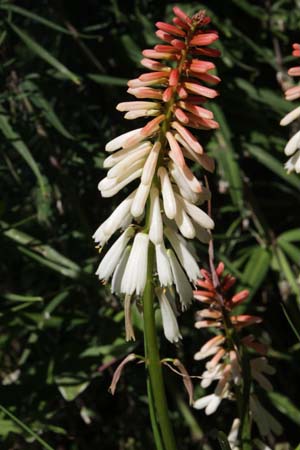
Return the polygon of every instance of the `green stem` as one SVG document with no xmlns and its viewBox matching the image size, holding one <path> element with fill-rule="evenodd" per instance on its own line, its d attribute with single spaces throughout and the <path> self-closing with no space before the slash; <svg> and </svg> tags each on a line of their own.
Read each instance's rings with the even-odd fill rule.
<svg viewBox="0 0 300 450">
<path fill-rule="evenodd" d="M 145 337 L 148 373 L 150 381 L 150 386 L 154 404 L 155 413 L 163 443 L 164 450 L 176 450 L 176 445 L 174 436 L 168 413 L 166 397 L 157 340 L 156 331 L 154 309 L 154 297 L 152 277 L 153 275 L 154 247 L 151 243 L 149 246 L 148 260 L 147 279 L 143 297 L 144 319 L 144 333 Z M 152 431 L 156 433 L 157 429 Z"/>
</svg>

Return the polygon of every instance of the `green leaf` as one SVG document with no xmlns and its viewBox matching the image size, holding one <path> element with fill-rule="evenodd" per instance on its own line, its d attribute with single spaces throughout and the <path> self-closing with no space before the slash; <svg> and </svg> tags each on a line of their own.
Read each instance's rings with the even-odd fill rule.
<svg viewBox="0 0 300 450">
<path fill-rule="evenodd" d="M 90 383 L 90 381 L 78 382 L 78 379 L 72 377 L 67 376 L 63 377 L 56 377 L 55 381 L 56 381 L 59 390 L 61 394 L 66 401 L 72 401 L 86 389 Z"/>
<path fill-rule="evenodd" d="M 298 190 L 300 190 L 300 178 L 293 174 L 287 174 L 284 168 L 282 163 L 278 161 L 275 157 L 271 155 L 262 149 L 258 147 L 247 144 L 246 147 L 250 154 L 256 158 L 257 160 L 271 171 L 283 179 L 287 183 L 291 185 Z"/>
<path fill-rule="evenodd" d="M 87 74 L 88 77 L 95 82 L 99 84 L 115 86 L 127 86 L 127 82 L 128 80 L 124 78 L 116 77 L 107 75 L 93 74 L 89 73 L 91 74 Z"/>
<path fill-rule="evenodd" d="M 221 450 L 231 450 L 230 444 L 229 443 L 227 437 L 224 432 L 220 431 L 218 431 L 217 434 L 217 439 L 220 445 Z"/>
<path fill-rule="evenodd" d="M 288 242 L 281 238 L 278 238 L 277 242 L 278 244 L 286 254 L 293 262 L 299 266 L 300 264 L 300 249 L 298 248 L 294 245 L 289 242 Z"/>
<path fill-rule="evenodd" d="M 279 246 L 277 246 L 276 251 L 276 252 L 278 259 L 280 268 L 291 287 L 293 292 L 294 292 L 298 299 L 299 302 L 300 300 L 300 288 L 297 281 L 296 277 L 292 269 L 288 260 L 283 252 Z"/>
<path fill-rule="evenodd" d="M 213 152 L 214 156 L 219 163 L 224 177 L 228 182 L 231 196 L 233 202 L 239 209 L 243 209 L 243 185 L 240 171 L 231 142 L 231 132 L 224 115 L 221 109 L 216 105 L 212 105 L 211 108 L 215 116 L 215 120 L 219 122 L 221 129 L 216 131 L 216 137 L 219 145 L 217 147 Z"/>
<path fill-rule="evenodd" d="M 300 241 L 300 228 L 294 228 L 296 229 L 289 230 L 281 234 L 278 238 L 278 240 L 283 240 L 289 242 Z"/>
<path fill-rule="evenodd" d="M 30 100 L 37 108 L 41 110 L 44 116 L 49 123 L 51 125 L 62 135 L 67 138 L 73 140 L 74 138 L 64 126 L 52 107 L 46 98 L 42 94 L 36 84 L 29 80 L 25 80 L 21 85 L 25 92 L 30 98 Z"/>
<path fill-rule="evenodd" d="M 292 401 L 287 397 L 277 392 L 267 391 L 268 398 L 269 398 L 275 408 L 290 419 L 291 420 L 298 425 L 300 425 L 300 411 L 298 407 L 294 405 Z"/>
<path fill-rule="evenodd" d="M 241 280 L 250 291 L 250 297 L 251 299 L 261 285 L 265 278 L 269 270 L 271 259 L 271 253 L 266 249 L 262 247 L 255 247 L 251 253 L 247 263 L 244 269 L 243 275 Z"/>
<path fill-rule="evenodd" d="M 19 6 L 11 4 L 0 4 L 0 9 L 6 10 L 10 12 L 14 12 L 28 18 L 33 20 L 34 21 L 42 24 L 46 26 L 62 33 L 69 34 L 71 33 L 65 28 L 41 16 Z"/>
<path fill-rule="evenodd" d="M 80 84 L 80 80 L 79 77 L 60 62 L 44 48 L 34 40 L 26 33 L 14 24 L 8 23 L 13 30 L 20 38 L 30 50 L 53 67 L 59 72 L 66 78 L 71 80 L 76 84 Z"/>
<path fill-rule="evenodd" d="M 45 195 L 46 190 L 43 177 L 36 162 L 27 146 L 21 139 L 17 132 L 14 131 L 9 122 L 7 113 L 0 104 L 0 128 L 4 136 L 7 140 L 17 151 L 27 163 L 32 170 L 36 177 L 40 187 L 42 194 Z"/>
<path fill-rule="evenodd" d="M 40 302 L 44 300 L 43 297 L 37 296 L 23 295 L 11 293 L 5 293 L 0 295 L 7 300 L 9 300 L 15 302 Z"/>
<path fill-rule="evenodd" d="M 7 409 L 4 406 L 0 405 L 0 410 L 6 415 L 19 427 L 24 431 L 34 438 L 35 440 L 41 444 L 44 449 L 49 450 L 55 450 L 51 446 L 44 441 L 41 437 L 28 427 L 25 423 L 20 420 Z"/>
</svg>

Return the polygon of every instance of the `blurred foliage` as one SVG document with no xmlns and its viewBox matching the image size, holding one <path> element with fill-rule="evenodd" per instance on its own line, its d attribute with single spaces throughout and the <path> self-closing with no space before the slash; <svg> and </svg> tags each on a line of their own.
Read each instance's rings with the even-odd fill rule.
<svg viewBox="0 0 300 450">
<path fill-rule="evenodd" d="M 42 438 L 53 448 L 61 450 L 126 450 L 153 449 L 147 405 L 143 365 L 127 365 L 114 399 L 107 391 L 115 364 L 130 352 L 143 353 L 142 332 L 138 330 L 136 343 L 125 343 L 122 303 L 95 279 L 94 272 L 99 259 L 91 238 L 92 233 L 120 199 L 101 200 L 96 184 L 103 175 L 104 142 L 131 128 L 115 110 L 115 103 L 127 99 L 126 80 L 139 74 L 140 50 L 155 44 L 154 22 L 170 16 L 173 3 L 155 0 L 111 1 L 30 0 L 16 1 L 0 0 L 0 73 L 2 87 L 0 97 L 1 172 L 0 213 L 2 259 L 0 363 L 0 449 L 40 449 L 43 445 L 34 436 Z M 264 325 L 256 330 L 270 347 L 269 357 L 278 370 L 273 379 L 274 391 L 264 400 L 285 429 L 274 449 L 294 449 L 300 442 L 299 392 L 300 274 L 300 178 L 283 171 L 283 149 L 290 130 L 279 128 L 279 120 L 292 107 L 283 99 L 282 86 L 290 83 L 285 71 L 291 64 L 291 43 L 300 41 L 300 0 L 255 1 L 244 0 L 175 3 L 189 14 L 205 7 L 219 32 L 222 57 L 216 64 L 222 80 L 220 97 L 213 107 L 220 129 L 204 142 L 217 161 L 217 174 L 209 178 L 213 192 L 213 212 L 216 223 L 215 238 L 217 255 L 238 278 L 237 288 L 248 287 L 253 294 L 248 309 L 264 316 Z M 230 401 L 212 418 L 190 409 L 180 381 L 174 374 L 165 372 L 179 449 L 220 448 L 211 428 L 227 433 L 235 413 Z M 207 337 L 192 328 L 195 306 L 180 318 L 184 339 L 177 349 L 161 339 L 161 355 L 181 357 L 191 374 L 198 374 L 201 366 L 193 361 L 193 354 Z M 203 265 L 207 265 L 207 248 L 199 247 Z M 11 413 L 33 432 L 28 432 L 16 422 Z"/>
</svg>

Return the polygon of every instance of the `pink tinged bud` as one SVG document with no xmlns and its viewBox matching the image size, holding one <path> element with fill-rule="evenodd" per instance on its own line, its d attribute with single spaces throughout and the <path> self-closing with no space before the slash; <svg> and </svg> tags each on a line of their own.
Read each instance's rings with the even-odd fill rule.
<svg viewBox="0 0 300 450">
<path fill-rule="evenodd" d="M 196 234 L 195 229 L 192 222 L 187 214 L 184 209 L 182 204 L 181 199 L 176 193 L 175 196 L 177 204 L 177 212 L 175 217 L 175 221 L 178 228 L 183 236 L 188 239 L 192 239 L 194 238 Z"/>
<path fill-rule="evenodd" d="M 170 263 L 173 277 L 177 293 L 178 293 L 181 305 L 182 310 L 186 310 L 192 302 L 192 289 L 186 275 L 178 261 L 173 251 L 170 249 L 167 251 Z"/>
<path fill-rule="evenodd" d="M 139 80 L 144 81 L 161 80 L 159 79 L 164 78 L 168 76 L 169 76 L 169 74 L 165 72 L 161 71 L 157 72 L 155 72 L 142 74 L 139 78 Z"/>
<path fill-rule="evenodd" d="M 221 312 L 219 311 L 214 310 L 210 309 L 204 309 L 200 311 L 198 311 L 197 316 L 203 319 L 214 319 L 216 320 L 221 318 L 222 316 Z"/>
<path fill-rule="evenodd" d="M 171 43 L 174 38 L 173 36 L 161 30 L 157 30 L 156 33 L 155 33 L 158 38 L 166 42 Z"/>
<path fill-rule="evenodd" d="M 249 292 L 248 290 L 244 290 L 236 294 L 232 297 L 231 302 L 235 305 L 237 305 L 241 303 L 248 298 L 249 294 Z"/>
<path fill-rule="evenodd" d="M 206 368 L 209 369 L 211 369 L 215 367 L 219 362 L 222 358 L 226 352 L 225 349 L 221 348 L 220 348 L 213 358 L 206 364 Z"/>
<path fill-rule="evenodd" d="M 176 17 L 172 19 L 173 23 L 177 26 L 183 29 L 183 30 L 188 31 L 190 30 L 190 26 L 180 20 L 180 19 Z"/>
<path fill-rule="evenodd" d="M 196 35 L 190 42 L 190 45 L 193 46 L 202 46 L 209 45 L 218 39 L 218 35 L 215 31 L 214 33 L 205 33 Z"/>
<path fill-rule="evenodd" d="M 296 43 L 295 43 L 292 45 L 293 49 L 293 53 L 292 51 L 293 56 L 300 57 L 300 44 Z"/>
<path fill-rule="evenodd" d="M 144 185 L 146 184 L 140 183 L 137 190 L 131 207 L 131 211 L 130 211 L 133 217 L 139 217 L 143 214 L 145 207 L 146 202 L 148 198 L 150 189 L 150 184 Z"/>
<path fill-rule="evenodd" d="M 200 271 L 197 263 L 194 257 L 188 249 L 186 241 L 177 233 L 172 230 L 172 229 L 167 227 L 164 231 L 165 235 L 171 244 L 176 254 L 190 281 L 196 281 L 199 277 Z"/>
<path fill-rule="evenodd" d="M 201 352 L 205 352 L 211 348 L 216 346 L 220 346 L 225 340 L 225 337 L 222 335 L 218 335 L 212 338 L 203 345 L 201 349 Z"/>
<path fill-rule="evenodd" d="M 168 33 L 172 35 L 178 36 L 185 37 L 186 33 L 182 30 L 174 26 L 167 23 L 161 22 L 157 22 L 156 25 L 156 27 L 163 31 Z"/>
<path fill-rule="evenodd" d="M 142 157 L 147 156 L 152 147 L 152 145 L 150 141 L 146 141 L 134 147 L 129 148 L 120 150 L 114 153 L 105 159 L 103 163 L 103 167 L 106 168 L 110 168 L 120 162 L 125 158 L 129 157 L 133 154 L 135 155 L 135 159 L 138 159 Z"/>
<path fill-rule="evenodd" d="M 147 98 L 157 99 L 161 100 L 162 98 L 162 91 L 159 89 L 155 89 L 144 87 L 140 87 L 136 88 L 130 88 L 126 91 L 130 94 L 133 95 L 137 98 L 142 98 L 140 99 Z"/>
<path fill-rule="evenodd" d="M 123 102 L 118 104 L 116 108 L 119 111 L 123 112 L 127 111 L 144 110 L 148 110 L 159 109 L 160 107 L 160 103 L 156 102 L 140 101 L 133 101 L 129 102 Z"/>
<path fill-rule="evenodd" d="M 174 46 L 170 45 L 163 45 L 159 44 L 155 46 L 154 49 L 156 52 L 160 52 L 164 53 L 164 52 L 177 54 L 178 52 L 178 51 Z"/>
<path fill-rule="evenodd" d="M 152 187 L 150 194 L 150 219 L 149 238 L 155 245 L 163 243 L 163 224 L 160 209 L 159 192 L 156 187 Z"/>
<path fill-rule="evenodd" d="M 248 326 L 253 324 L 257 324 L 262 322 L 262 318 L 257 316 L 245 315 L 239 315 L 237 316 L 231 316 L 230 318 L 232 323 L 237 326 L 240 327 Z"/>
<path fill-rule="evenodd" d="M 143 56 L 154 59 L 171 60 L 177 60 L 176 55 L 175 55 L 170 52 L 166 52 L 162 53 L 163 52 L 157 52 L 156 50 L 152 50 L 148 49 L 150 50 L 145 50 L 142 52 Z"/>
<path fill-rule="evenodd" d="M 174 111 L 174 113 L 177 119 L 181 122 L 185 124 L 188 124 L 189 120 L 189 117 L 183 111 L 183 110 L 177 107 L 176 107 Z"/>
<path fill-rule="evenodd" d="M 140 62 L 142 65 L 150 70 L 159 71 L 164 71 L 169 72 L 171 69 L 167 66 L 162 63 L 155 61 L 152 60 L 147 58 L 143 58 Z"/>
<path fill-rule="evenodd" d="M 160 111 L 158 110 L 134 110 L 136 111 L 131 111 L 127 112 L 124 116 L 125 119 L 129 120 L 133 120 L 137 118 L 144 117 L 158 116 L 160 113 Z"/>
<path fill-rule="evenodd" d="M 166 78 L 162 78 L 154 80 L 144 81 L 142 81 L 139 78 L 131 80 L 127 83 L 130 88 L 135 88 L 152 86 L 157 84 L 161 85 L 165 85 L 168 83 L 168 79 Z"/>
<path fill-rule="evenodd" d="M 182 41 L 178 39 L 173 39 L 171 42 L 172 46 L 173 46 L 178 50 L 183 50 L 187 47 L 186 46 L 185 42 Z"/>
<path fill-rule="evenodd" d="M 225 291 L 227 291 L 235 284 L 236 280 L 237 279 L 229 274 L 227 274 L 222 283 L 222 289 Z"/>
<path fill-rule="evenodd" d="M 169 102 L 173 94 L 173 87 L 168 87 L 163 93 L 162 100 L 165 102 Z"/>
<path fill-rule="evenodd" d="M 148 249 L 149 241 L 148 235 L 143 233 L 137 233 L 134 239 L 133 245 L 128 259 L 121 283 L 121 292 L 125 294 L 131 295 L 135 294 L 139 296 L 143 293 L 145 287 L 147 274 Z"/>
<path fill-rule="evenodd" d="M 180 333 L 176 317 L 167 297 L 165 293 L 165 289 L 160 288 L 156 288 L 155 291 L 159 301 L 161 313 L 164 332 L 166 339 L 173 343 L 178 342 L 182 337 Z"/>
<path fill-rule="evenodd" d="M 178 83 L 179 77 L 179 73 L 178 69 L 172 69 L 170 73 L 169 80 L 169 86 L 176 86 Z"/>
<path fill-rule="evenodd" d="M 160 179 L 164 210 L 166 215 L 169 219 L 174 219 L 175 217 L 177 208 L 176 207 L 176 202 L 173 190 L 167 171 L 164 167 L 160 167 L 157 173 Z"/>
<path fill-rule="evenodd" d="M 281 126 L 285 126 L 289 124 L 300 116 L 300 106 L 296 108 L 289 113 L 281 120 L 280 124 Z"/>
<path fill-rule="evenodd" d="M 208 83 L 213 84 L 217 84 L 222 80 L 217 76 L 206 73 L 202 73 L 190 72 L 190 77 L 194 77 Z"/>
<path fill-rule="evenodd" d="M 118 366 L 114 373 L 113 377 L 109 390 L 110 391 L 112 395 L 114 395 L 117 385 L 122 373 L 124 367 L 127 363 L 132 361 L 136 359 L 136 355 L 134 354 L 129 354 Z"/>
<path fill-rule="evenodd" d="M 294 68 L 290 68 L 288 71 L 288 74 L 291 76 L 300 76 L 300 67 L 292 67 Z"/>
<path fill-rule="evenodd" d="M 196 55 L 206 56 L 211 57 L 219 57 L 221 56 L 221 52 L 219 50 L 211 48 L 194 48 L 193 50 L 192 48 L 192 53 Z"/>
<path fill-rule="evenodd" d="M 176 133 L 175 135 L 175 139 L 182 144 L 183 148 L 183 155 L 187 158 L 199 163 L 201 165 L 208 171 L 212 173 L 213 171 L 214 173 L 215 165 L 214 159 L 205 154 L 200 155 L 194 152 L 192 148 L 187 144 L 187 142 L 182 139 L 180 135 Z"/>
<path fill-rule="evenodd" d="M 141 178 L 141 182 L 144 184 L 151 184 L 155 171 L 159 154 L 161 146 L 160 142 L 156 142 L 153 147 L 148 157 L 144 166 L 143 173 Z"/>
<path fill-rule="evenodd" d="M 286 100 L 287 100 L 291 101 L 299 98 L 300 96 L 300 86 L 294 86 L 296 87 L 289 88 L 285 93 Z"/>
<path fill-rule="evenodd" d="M 115 138 L 106 144 L 105 150 L 108 152 L 112 152 L 121 148 L 128 138 L 133 137 L 135 137 L 141 133 L 139 132 L 143 129 L 141 128 L 140 128 L 125 133 Z"/>
<path fill-rule="evenodd" d="M 171 132 L 166 132 L 166 137 L 170 146 L 171 150 L 168 154 L 169 154 L 170 158 L 175 162 L 175 164 L 182 168 L 184 168 L 185 164 L 185 161 L 180 147 L 178 143 Z"/>
<path fill-rule="evenodd" d="M 129 295 L 125 295 L 124 304 L 125 325 L 126 338 L 126 342 L 131 340 L 135 341 L 135 336 L 131 318 L 131 296 Z"/>
<path fill-rule="evenodd" d="M 200 61 L 196 59 L 193 59 L 190 65 L 190 70 L 197 73 L 202 73 L 206 72 L 215 68 L 215 66 L 212 62 L 206 61 Z"/>
<path fill-rule="evenodd" d="M 183 198 L 182 200 L 186 211 L 193 220 L 201 226 L 206 229 L 213 229 L 214 227 L 214 221 L 203 211 L 195 205 L 194 205 Z"/>
<path fill-rule="evenodd" d="M 165 115 L 163 114 L 156 118 L 151 120 L 146 126 L 142 128 L 141 133 L 144 137 L 146 137 L 158 130 L 158 127 L 161 122 L 165 119 Z"/>
<path fill-rule="evenodd" d="M 210 111 L 202 107 L 191 104 L 187 101 L 180 101 L 178 103 L 180 107 L 192 113 L 196 116 L 205 119 L 213 119 L 213 113 Z"/>
<path fill-rule="evenodd" d="M 213 89 L 202 86 L 196 83 L 185 82 L 184 84 L 183 82 L 184 87 L 190 92 L 209 98 L 214 98 L 219 95 L 218 92 Z"/>
<path fill-rule="evenodd" d="M 187 143 L 196 153 L 201 154 L 203 153 L 203 149 L 193 134 L 190 132 L 184 127 L 177 122 L 176 121 L 171 123 L 172 128 L 174 128 L 179 134 Z"/>
<path fill-rule="evenodd" d="M 180 98 L 181 99 L 186 99 L 188 97 L 188 93 L 186 89 L 181 85 L 178 85 L 176 89 L 176 91 L 178 95 Z"/>
<path fill-rule="evenodd" d="M 192 24 L 192 21 L 190 17 L 182 11 L 179 7 L 175 6 L 174 8 L 173 6 L 173 11 L 176 16 L 182 21 L 187 24 L 190 25 Z"/>
</svg>

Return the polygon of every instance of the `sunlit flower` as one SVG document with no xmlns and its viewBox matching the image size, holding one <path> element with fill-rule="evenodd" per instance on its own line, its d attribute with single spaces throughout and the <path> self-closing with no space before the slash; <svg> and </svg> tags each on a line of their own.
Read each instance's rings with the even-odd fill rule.
<svg viewBox="0 0 300 450">
<path fill-rule="evenodd" d="M 290 157 L 286 163 L 285 167 L 288 173 L 295 171 L 296 173 L 300 173 L 300 129 L 290 139 L 286 145 L 284 151 L 286 155 Z M 298 106 L 289 113 L 281 120 L 280 125 L 285 126 L 298 119 L 300 115 L 300 106 Z M 299 85 L 288 88 L 285 92 L 286 99 L 290 101 L 297 100 L 300 98 L 300 85 Z M 300 66 L 296 66 L 289 69 L 288 74 L 291 76 L 300 76 Z M 293 55 L 300 58 L 300 44 L 293 44 Z"/>
<path fill-rule="evenodd" d="M 173 25 L 158 21 L 156 35 L 163 43 L 143 51 L 142 65 L 149 71 L 128 82 L 128 93 L 137 98 L 133 101 L 120 102 L 117 106 L 117 110 L 124 113 L 127 120 L 146 119 L 145 125 L 126 132 L 108 142 L 105 149 L 109 154 L 102 165 L 108 170 L 105 178 L 100 181 L 98 187 L 103 197 L 110 198 L 135 183 L 133 190 L 95 232 L 94 239 L 101 249 L 118 229 L 124 232 L 104 257 L 97 271 L 99 278 L 106 282 L 112 277 L 112 292 L 125 295 L 126 307 L 130 304 L 129 297 L 142 296 L 145 288 L 149 245 L 155 245 L 155 265 L 153 269 L 154 282 L 164 288 L 175 285 L 173 292 L 178 294 L 182 309 L 186 308 L 192 300 L 192 289 L 190 282 L 195 283 L 199 276 L 198 264 L 184 238 L 191 240 L 197 238 L 204 243 L 208 243 L 214 222 L 200 206 L 210 198 L 210 192 L 191 170 L 190 162 L 199 164 L 204 171 L 214 172 L 214 161 L 205 151 L 192 130 L 211 130 L 219 127 L 211 111 L 205 108 L 205 103 L 219 94 L 213 87 L 221 80 L 211 72 L 216 66 L 205 58 L 219 56 L 219 51 L 208 46 L 218 39 L 217 31 L 206 28 L 210 21 L 204 10 L 190 18 L 179 7 L 174 7 Z M 176 298 L 167 297 L 176 311 Z M 166 313 L 167 303 L 160 300 Z"/>
</svg>

